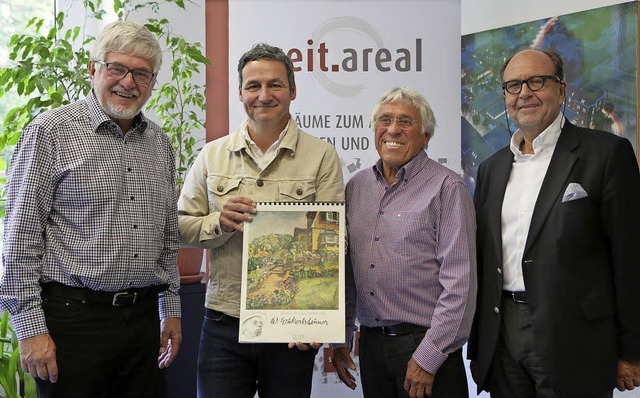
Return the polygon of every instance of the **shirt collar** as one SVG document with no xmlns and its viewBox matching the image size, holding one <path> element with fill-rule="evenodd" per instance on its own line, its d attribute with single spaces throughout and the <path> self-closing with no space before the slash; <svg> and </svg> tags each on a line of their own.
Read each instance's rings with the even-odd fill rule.
<svg viewBox="0 0 640 398">
<path fill-rule="evenodd" d="M 396 183 L 403 180 L 408 180 L 417 174 L 421 170 L 423 169 L 425 164 L 430 160 L 425 150 L 421 150 L 420 152 L 400 168 L 396 175 Z M 373 166 L 374 173 L 376 174 L 378 178 L 384 180 L 382 160 L 383 159 L 379 159 Z"/>
<path fill-rule="evenodd" d="M 241 128 L 242 135 L 245 141 L 245 147 L 249 147 L 254 151 L 261 151 L 251 138 L 248 131 L 248 121 L 244 122 Z M 290 118 L 285 127 L 281 132 L 277 140 L 270 146 L 269 151 L 278 149 L 277 148 L 281 145 L 290 125 Z"/>
<path fill-rule="evenodd" d="M 299 130 L 295 121 L 290 118 L 288 124 L 280 135 L 278 141 L 280 141 L 279 148 L 282 148 L 291 150 L 291 156 L 295 155 L 295 150 L 297 145 L 299 134 Z M 233 133 L 229 142 L 228 150 L 232 152 L 236 152 L 243 149 L 247 150 L 249 147 L 247 140 L 245 138 L 245 132 L 247 128 L 248 120 L 245 120 Z"/>
<path fill-rule="evenodd" d="M 521 152 L 520 147 L 524 139 L 522 132 L 519 130 L 511 136 L 510 148 L 515 157 L 516 162 L 517 161 L 534 158 L 542 154 L 553 151 L 560 135 L 564 119 L 563 113 L 559 113 L 555 120 L 540 134 L 533 140 L 533 146 L 534 154 L 525 154 Z"/>
</svg>

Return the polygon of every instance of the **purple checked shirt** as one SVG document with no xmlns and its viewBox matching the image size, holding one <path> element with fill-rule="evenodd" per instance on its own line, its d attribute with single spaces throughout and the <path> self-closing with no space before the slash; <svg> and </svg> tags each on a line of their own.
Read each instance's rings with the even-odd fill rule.
<svg viewBox="0 0 640 398">
<path fill-rule="evenodd" d="M 474 313 L 477 285 L 476 272 L 475 215 L 470 192 L 457 174 L 429 158 L 423 150 L 399 170 L 394 184 L 389 186 L 383 178 L 381 160 L 371 168 L 360 172 L 349 181 L 346 188 L 347 223 L 349 242 L 346 282 L 347 341 L 351 341 L 354 325 L 354 311 L 361 325 L 372 327 L 392 325 L 404 322 L 425 326 L 429 328 L 423 340 L 413 355 L 414 360 L 429 373 L 435 374 L 448 355 L 463 346 L 468 338 Z"/>
</svg>

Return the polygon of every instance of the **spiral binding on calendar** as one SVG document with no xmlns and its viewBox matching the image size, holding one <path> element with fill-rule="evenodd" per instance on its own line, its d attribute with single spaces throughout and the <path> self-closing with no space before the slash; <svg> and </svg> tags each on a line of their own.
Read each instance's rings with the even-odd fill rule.
<svg viewBox="0 0 640 398">
<path fill-rule="evenodd" d="M 289 201 L 285 202 L 256 202 L 257 205 L 290 205 L 294 206 L 299 205 L 321 206 L 332 205 L 339 206 L 344 205 L 344 202 L 337 201 L 333 202 L 326 201 L 314 202 L 296 202 Z"/>
</svg>

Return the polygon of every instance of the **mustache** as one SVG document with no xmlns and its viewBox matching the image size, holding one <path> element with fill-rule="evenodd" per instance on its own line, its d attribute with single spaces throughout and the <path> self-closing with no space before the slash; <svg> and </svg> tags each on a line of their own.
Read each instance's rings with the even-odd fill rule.
<svg viewBox="0 0 640 398">
<path fill-rule="evenodd" d="M 122 87 L 117 87 L 117 86 L 109 90 L 113 93 L 120 93 L 128 95 L 137 96 L 135 97 L 140 96 L 140 92 L 139 90 L 135 88 L 129 89 L 125 89 Z"/>
</svg>

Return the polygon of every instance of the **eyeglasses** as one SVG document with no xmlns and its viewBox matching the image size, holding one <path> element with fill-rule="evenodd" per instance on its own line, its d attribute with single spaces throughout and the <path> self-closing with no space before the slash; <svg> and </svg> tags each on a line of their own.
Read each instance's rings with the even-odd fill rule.
<svg viewBox="0 0 640 398">
<path fill-rule="evenodd" d="M 408 128 L 413 127 L 417 120 L 405 116 L 397 118 L 398 117 L 383 116 L 375 120 L 376 124 L 383 127 L 389 127 L 395 120 L 398 125 L 402 128 Z"/>
<path fill-rule="evenodd" d="M 522 89 L 522 85 L 526 83 L 530 91 L 540 91 L 544 86 L 546 80 L 550 79 L 559 82 L 563 81 L 558 76 L 552 75 L 536 75 L 524 80 L 513 80 L 507 81 L 502 83 L 502 89 L 513 95 L 520 93 Z"/>
<path fill-rule="evenodd" d="M 121 79 L 125 78 L 127 74 L 131 73 L 135 82 L 139 84 L 149 84 L 152 80 L 156 74 L 144 69 L 131 69 L 125 66 L 118 63 L 109 63 L 102 61 L 98 60 L 94 60 L 94 62 L 106 67 L 106 71 L 109 76 L 117 79 Z"/>
</svg>

